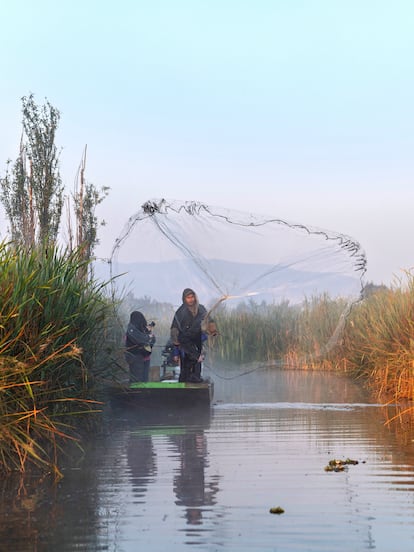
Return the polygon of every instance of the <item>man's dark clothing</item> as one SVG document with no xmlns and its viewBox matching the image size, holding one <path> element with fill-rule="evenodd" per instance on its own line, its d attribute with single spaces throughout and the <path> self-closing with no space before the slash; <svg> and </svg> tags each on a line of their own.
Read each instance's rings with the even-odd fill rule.
<svg viewBox="0 0 414 552">
<path fill-rule="evenodd" d="M 202 335 L 201 324 L 207 313 L 206 308 L 202 305 L 198 304 L 197 296 L 192 290 L 186 289 L 183 294 L 183 303 L 176 312 L 171 327 L 171 338 L 174 344 L 179 344 L 181 365 L 179 381 L 184 382 L 197 382 L 201 381 L 201 363 L 200 356 L 202 352 Z M 186 292 L 190 292 L 195 296 L 196 301 L 193 307 L 188 307 L 184 301 Z"/>
</svg>

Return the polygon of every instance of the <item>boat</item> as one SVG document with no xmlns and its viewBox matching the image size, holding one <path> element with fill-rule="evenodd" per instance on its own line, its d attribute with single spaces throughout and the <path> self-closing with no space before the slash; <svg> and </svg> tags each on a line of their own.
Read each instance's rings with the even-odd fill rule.
<svg viewBox="0 0 414 552">
<path fill-rule="evenodd" d="M 113 385 L 110 390 L 111 404 L 115 406 L 130 407 L 137 407 L 149 409 L 170 408 L 178 409 L 201 408 L 210 408 L 213 399 L 214 391 L 214 383 L 210 380 L 206 380 L 200 383 L 183 383 L 176 380 L 163 380 L 161 381 L 137 382 L 129 384 L 123 384 Z"/>
<path fill-rule="evenodd" d="M 161 366 L 150 366 L 149 382 L 120 383 L 111 387 L 110 391 L 111 405 L 121 407 L 137 407 L 149 410 L 161 409 L 166 410 L 170 409 L 210 408 L 213 399 L 214 391 L 213 381 L 208 378 L 199 383 L 187 383 L 179 382 L 179 364 L 174 357 L 172 343 L 168 342 L 162 353 L 163 361 Z"/>
</svg>

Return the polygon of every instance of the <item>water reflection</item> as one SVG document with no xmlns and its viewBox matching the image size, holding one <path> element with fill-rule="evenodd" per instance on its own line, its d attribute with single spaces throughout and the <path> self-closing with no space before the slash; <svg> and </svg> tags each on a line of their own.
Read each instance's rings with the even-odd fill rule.
<svg viewBox="0 0 414 552">
<path fill-rule="evenodd" d="M 179 454 L 179 468 L 175 471 L 174 480 L 174 492 L 176 496 L 176 505 L 185 507 L 185 515 L 188 525 L 200 525 L 204 522 L 202 518 L 205 507 L 215 505 L 215 496 L 218 491 L 218 477 L 214 477 L 211 481 L 206 482 L 205 477 L 205 470 L 208 459 L 207 441 L 204 430 L 199 429 L 194 431 L 186 432 L 181 435 L 172 436 L 171 440 Z"/>
<path fill-rule="evenodd" d="M 0 552 L 41 552 L 74 550 L 77 542 L 86 550 L 100 550 L 97 542 L 99 530 L 98 481 L 96 470 L 82 469 L 75 464 L 65 470 L 66 476 L 57 483 L 51 476 L 40 477 L 33 474 L 24 477 L 19 475 L 9 477 L 0 482 Z"/>
<path fill-rule="evenodd" d="M 409 552 L 414 541 L 414 428 L 411 419 L 397 417 L 391 425 L 384 423 L 403 410 L 403 406 L 380 406 L 369 400 L 359 384 L 333 374 L 263 370 L 233 380 L 215 379 L 216 404 L 211 411 L 134 411 L 122 409 L 109 412 L 105 432 L 88 442 L 83 455 L 65 465 L 63 480 L 56 484 L 47 478 L 10 478 L 0 483 L 0 551 L 27 552 L 72 551 L 76 550 L 126 552 L 194 549 L 207 551 L 238 550 L 317 552 L 351 552 L 369 550 L 380 552 Z M 342 473 L 325 473 L 324 468 L 333 457 L 354 459 L 361 462 Z M 270 516 L 269 507 L 281 505 L 286 511 L 282 516 Z M 231 373 L 226 367 L 221 374 L 227 376 Z"/>
<path fill-rule="evenodd" d="M 166 411 L 157 410 L 134 413 L 123 412 L 115 427 L 128 427 L 129 437 L 127 456 L 131 482 L 135 498 L 134 504 L 147 504 L 144 495 L 152 483 L 157 484 L 157 475 L 161 473 L 160 479 L 171 473 L 172 479 L 172 490 L 174 494 L 174 504 L 182 510 L 187 528 L 185 532 L 189 538 L 188 545 L 197 543 L 196 537 L 202 534 L 203 517 L 216 503 L 215 497 L 219 489 L 219 476 L 215 475 L 206 478 L 206 470 L 209 466 L 209 455 L 206 431 L 210 427 L 212 411 L 205 408 L 187 410 Z M 157 448 L 160 453 L 157 459 Z M 172 458 L 173 464 L 169 463 Z"/>
<path fill-rule="evenodd" d="M 151 435 L 137 435 L 131 432 L 129 436 L 129 441 L 127 449 L 127 457 L 130 470 L 130 479 L 135 497 L 140 499 L 141 504 L 145 502 L 144 498 L 147 487 L 153 482 L 157 471 L 156 462 L 156 456 Z"/>
<path fill-rule="evenodd" d="M 215 403 L 222 403 L 273 403 L 278 402 L 295 403 L 367 403 L 372 402 L 362 384 L 342 375 L 319 371 L 284 370 L 271 367 L 261 364 L 246 367 L 222 366 L 218 368 L 206 367 L 206 373 L 211 377 L 215 378 Z"/>
</svg>

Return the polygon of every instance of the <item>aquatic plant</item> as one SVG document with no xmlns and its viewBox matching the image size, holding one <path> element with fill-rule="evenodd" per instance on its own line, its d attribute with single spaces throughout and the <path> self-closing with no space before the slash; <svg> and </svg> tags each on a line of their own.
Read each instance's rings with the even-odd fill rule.
<svg viewBox="0 0 414 552">
<path fill-rule="evenodd" d="M 58 473 L 57 458 L 62 439 L 76 439 L 75 419 L 79 414 L 91 413 L 97 409 L 93 388 L 97 375 L 96 366 L 100 364 L 104 347 L 105 326 L 110 314 L 110 306 L 103 292 L 104 284 L 93 281 L 85 281 L 82 275 L 83 262 L 79 251 L 68 253 L 51 248 L 29 252 L 3 243 L 0 247 L 0 291 L 2 298 L 0 309 L 0 453 L 1 467 L 4 472 L 15 470 L 24 471 L 29 464 L 46 467 Z"/>
<path fill-rule="evenodd" d="M 330 472 L 336 472 L 345 471 L 348 467 L 350 465 L 358 465 L 360 461 L 349 459 L 351 458 L 348 458 L 344 460 L 338 459 L 333 459 L 329 461 L 327 466 L 324 469 L 325 471 Z"/>
</svg>

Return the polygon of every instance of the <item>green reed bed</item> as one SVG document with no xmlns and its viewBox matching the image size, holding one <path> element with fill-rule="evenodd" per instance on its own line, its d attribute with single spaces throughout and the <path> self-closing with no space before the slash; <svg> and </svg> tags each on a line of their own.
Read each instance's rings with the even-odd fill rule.
<svg viewBox="0 0 414 552">
<path fill-rule="evenodd" d="M 288 352 L 294 342 L 294 331 L 297 321 L 298 312 L 297 308 L 291 307 L 286 303 L 268 306 L 263 304 L 258 305 L 251 302 L 244 309 L 243 307 L 233 310 L 223 310 L 214 317 L 219 330 L 219 337 L 217 345 L 217 352 L 223 359 L 241 363 L 246 362 L 261 361 L 280 358 Z"/>
<path fill-rule="evenodd" d="M 328 353 L 336 342 L 337 333 L 342 327 L 342 314 L 346 306 L 345 301 L 331 299 L 327 294 L 304 301 L 301 305 L 291 305 L 287 302 L 271 305 L 255 305 L 251 302 L 246 309 L 229 310 L 219 313 L 216 318 L 220 334 L 218 350 L 223 359 L 239 362 L 277 360 L 286 367 L 319 368 L 326 361 Z"/>
<path fill-rule="evenodd" d="M 32 464 L 58 472 L 57 460 L 62 441 L 74 438 L 79 415 L 90 414 L 100 408 L 94 399 L 95 366 L 100 363 L 99 354 L 103 346 L 104 328 L 111 310 L 103 295 L 103 285 L 80 277 L 85 272 L 80 252 L 67 254 L 51 248 L 46 251 L 27 251 L 0 244 L 0 291 L 2 298 L 0 313 L 0 466 L 3 472 L 18 470 L 23 472 Z"/>
</svg>

